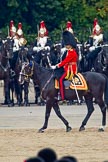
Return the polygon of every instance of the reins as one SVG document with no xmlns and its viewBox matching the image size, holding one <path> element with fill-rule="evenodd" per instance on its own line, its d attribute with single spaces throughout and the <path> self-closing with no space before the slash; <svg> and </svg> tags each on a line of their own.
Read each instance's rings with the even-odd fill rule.
<svg viewBox="0 0 108 162">
<path fill-rule="evenodd" d="M 3 72 L 7 72 L 7 71 L 9 67 L 9 61 L 6 66 L 6 67 L 3 66 L 0 60 L 0 67 L 5 71 Z"/>
<path fill-rule="evenodd" d="M 30 74 L 26 74 L 22 72 L 23 70 L 22 68 L 22 71 L 20 73 L 20 75 L 22 75 L 26 77 L 27 79 L 32 77 L 33 75 L 34 63 L 34 61 L 31 69 L 31 73 Z M 41 91 L 40 97 L 41 96 L 42 98 L 42 93 L 45 89 L 53 77 L 54 75 L 52 72 L 52 74 L 48 80 L 46 82 Z M 25 65 L 24 69 L 26 67 Z M 27 65 L 28 67 L 28 64 Z"/>
<path fill-rule="evenodd" d="M 31 73 L 29 74 L 22 73 L 22 72 L 21 70 L 20 75 L 22 75 L 26 77 L 27 79 L 31 77 L 32 77 L 33 74 L 34 62 L 33 65 L 31 69 Z M 26 67 L 26 66 L 25 65 L 25 67 Z"/>
</svg>

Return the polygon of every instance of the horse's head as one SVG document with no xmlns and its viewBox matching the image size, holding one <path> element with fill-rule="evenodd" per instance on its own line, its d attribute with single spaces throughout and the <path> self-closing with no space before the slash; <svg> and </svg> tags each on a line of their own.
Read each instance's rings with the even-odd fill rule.
<svg viewBox="0 0 108 162">
<path fill-rule="evenodd" d="M 98 69 L 99 73 L 100 71 L 105 72 L 108 70 L 108 44 L 104 44 L 99 47 L 101 47 L 101 51 L 100 51 L 96 60 L 95 66 L 96 72 Z"/>
<path fill-rule="evenodd" d="M 57 43 L 53 45 L 52 50 L 56 56 L 60 56 L 61 52 L 61 45 L 62 47 L 61 43 Z"/>
<path fill-rule="evenodd" d="M 24 62 L 22 65 L 21 71 L 19 77 L 19 83 L 22 84 L 25 82 L 23 81 L 29 82 L 30 80 L 31 77 L 32 79 L 33 73 L 34 63 L 32 62 Z"/>
<path fill-rule="evenodd" d="M 27 62 L 28 58 L 27 60 L 27 56 L 28 48 L 22 47 L 21 48 L 18 53 L 19 58 L 21 62 L 21 63 L 26 62 Z"/>
<path fill-rule="evenodd" d="M 6 39 L 2 41 L 3 43 L 3 49 L 5 52 L 5 56 L 9 58 L 12 58 L 13 54 L 13 40 L 9 38 Z"/>
<path fill-rule="evenodd" d="M 103 48 L 103 52 L 102 53 L 104 58 L 104 62 L 108 67 L 108 44 L 104 44 L 102 50 Z"/>
</svg>

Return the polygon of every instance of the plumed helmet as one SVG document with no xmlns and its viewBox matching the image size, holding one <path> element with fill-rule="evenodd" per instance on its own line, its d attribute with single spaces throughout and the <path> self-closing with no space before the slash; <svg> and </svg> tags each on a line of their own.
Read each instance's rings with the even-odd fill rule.
<svg viewBox="0 0 108 162">
<path fill-rule="evenodd" d="M 16 32 L 16 27 L 14 25 L 14 21 L 12 19 L 10 22 L 10 35 L 11 37 L 11 32 L 17 33 Z"/>
<path fill-rule="evenodd" d="M 22 23 L 20 23 L 22 22 L 18 23 L 18 28 L 17 33 L 20 37 L 23 33 L 22 28 Z"/>
<path fill-rule="evenodd" d="M 93 23 L 93 27 L 95 27 L 98 23 L 98 19 L 96 18 L 95 18 Z"/>
<path fill-rule="evenodd" d="M 45 34 L 45 29 L 44 28 L 40 28 L 39 33 L 41 34 Z"/>
<path fill-rule="evenodd" d="M 40 23 L 40 28 L 44 28 L 45 27 L 45 23 L 46 22 L 42 21 Z"/>
<path fill-rule="evenodd" d="M 22 29 L 22 23 L 20 21 L 18 24 L 18 29 Z"/>
<path fill-rule="evenodd" d="M 14 21 L 12 19 L 10 22 L 10 29 L 11 29 L 13 25 L 14 27 Z"/>
<path fill-rule="evenodd" d="M 73 34 L 72 24 L 69 20 L 66 25 L 66 30 L 67 30 Z"/>
<path fill-rule="evenodd" d="M 12 26 L 10 30 L 12 32 L 16 33 L 16 27 L 14 26 Z"/>
<path fill-rule="evenodd" d="M 19 36 L 23 34 L 23 33 L 22 29 L 19 29 L 18 28 L 17 33 Z"/>
<path fill-rule="evenodd" d="M 69 20 L 66 24 L 66 28 L 72 28 L 72 24 Z"/>
<path fill-rule="evenodd" d="M 73 34 L 73 29 L 71 28 L 67 28 L 68 31 Z"/>
<path fill-rule="evenodd" d="M 47 36 L 48 36 L 48 30 L 47 29 L 44 21 L 41 21 L 40 24 L 40 29 L 43 28 L 44 30 L 44 35 Z"/>
<path fill-rule="evenodd" d="M 70 45 L 74 48 L 76 48 L 76 41 L 73 35 L 73 34 L 66 30 L 66 31 L 63 32 L 63 41 L 64 45 Z"/>
<path fill-rule="evenodd" d="M 101 28 L 98 23 L 95 27 L 95 29 L 97 32 L 100 31 Z"/>
</svg>

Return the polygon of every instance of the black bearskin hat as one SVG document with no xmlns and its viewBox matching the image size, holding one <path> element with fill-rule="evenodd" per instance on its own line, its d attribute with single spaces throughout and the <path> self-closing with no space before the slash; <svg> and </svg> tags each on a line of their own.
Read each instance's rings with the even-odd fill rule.
<svg viewBox="0 0 108 162">
<path fill-rule="evenodd" d="M 74 48 L 76 48 L 76 41 L 74 35 L 68 31 L 64 31 L 63 34 L 63 41 L 64 45 L 70 45 Z"/>
</svg>

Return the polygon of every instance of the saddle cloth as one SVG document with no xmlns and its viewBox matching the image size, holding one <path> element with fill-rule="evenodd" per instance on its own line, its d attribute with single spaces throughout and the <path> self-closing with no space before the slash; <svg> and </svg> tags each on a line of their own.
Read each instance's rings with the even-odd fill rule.
<svg viewBox="0 0 108 162">
<path fill-rule="evenodd" d="M 72 79 L 71 81 L 69 80 L 64 80 L 64 83 L 65 89 L 71 89 L 84 90 L 88 90 L 88 87 L 85 79 L 81 73 L 77 73 Z M 55 88 L 58 89 L 59 89 L 59 82 L 56 78 L 55 80 Z"/>
</svg>

